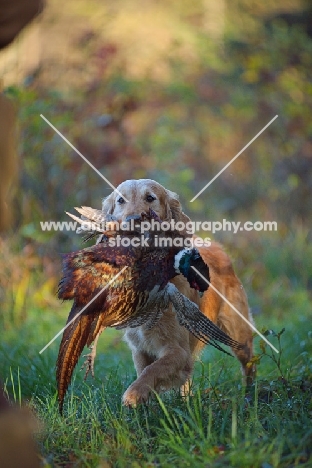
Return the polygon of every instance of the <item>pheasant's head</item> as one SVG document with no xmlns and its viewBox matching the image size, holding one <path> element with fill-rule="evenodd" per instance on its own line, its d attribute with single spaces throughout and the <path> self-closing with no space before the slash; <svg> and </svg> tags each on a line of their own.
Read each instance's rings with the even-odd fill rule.
<svg viewBox="0 0 312 468">
<path fill-rule="evenodd" d="M 203 292 L 207 290 L 209 286 L 210 277 L 209 276 L 209 268 L 203 260 L 200 255 L 197 249 L 193 248 L 187 248 L 182 250 L 175 256 L 175 260 L 174 267 L 177 273 L 182 274 L 188 281 L 191 287 L 199 291 L 199 292 Z M 195 270 L 192 268 L 194 266 Z"/>
</svg>

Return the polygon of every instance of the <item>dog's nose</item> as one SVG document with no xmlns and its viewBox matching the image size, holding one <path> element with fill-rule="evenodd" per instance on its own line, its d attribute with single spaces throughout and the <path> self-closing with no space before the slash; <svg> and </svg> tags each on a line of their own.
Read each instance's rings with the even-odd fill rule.
<svg viewBox="0 0 312 468">
<path fill-rule="evenodd" d="M 126 222 L 130 222 L 132 219 L 136 221 L 139 220 L 141 220 L 141 215 L 130 215 L 126 217 L 125 220 Z"/>
</svg>

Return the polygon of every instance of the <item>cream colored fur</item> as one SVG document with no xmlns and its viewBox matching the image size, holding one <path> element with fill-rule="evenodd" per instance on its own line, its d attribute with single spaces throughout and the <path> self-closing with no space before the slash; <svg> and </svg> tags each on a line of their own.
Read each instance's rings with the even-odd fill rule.
<svg viewBox="0 0 312 468">
<path fill-rule="evenodd" d="M 132 351 L 133 359 L 137 374 L 137 379 L 132 383 L 123 396 L 123 404 L 130 406 L 134 406 L 138 403 L 147 401 L 153 390 L 158 392 L 180 387 L 185 391 L 188 387 L 188 381 L 192 374 L 195 359 L 205 346 L 178 323 L 174 310 L 171 305 L 164 313 L 159 322 L 150 330 L 143 326 L 126 330 L 125 339 Z M 115 216 L 119 222 L 125 221 L 128 216 L 138 215 L 152 208 L 162 220 L 172 220 L 186 222 L 190 220 L 183 212 L 177 195 L 151 179 L 127 180 L 118 186 L 118 191 L 129 201 L 122 203 L 118 193 L 114 192 L 103 201 L 103 212 Z M 254 366 L 246 366 L 252 357 L 252 330 L 222 298 L 210 287 L 201 298 L 195 290 L 191 289 L 185 278 L 177 275 L 172 281 L 181 292 L 198 305 L 204 314 L 237 341 L 247 344 L 246 349 L 238 351 L 233 349 L 233 352 L 240 361 L 244 375 L 250 383 L 254 374 Z M 209 266 L 210 280 L 214 287 L 224 295 L 247 319 L 252 320 L 249 311 L 247 298 L 243 288 L 233 269 L 230 259 L 218 243 L 212 242 L 211 247 L 203 247 L 198 249 L 202 257 Z M 146 199 L 149 194 L 156 198 L 151 203 Z"/>
</svg>

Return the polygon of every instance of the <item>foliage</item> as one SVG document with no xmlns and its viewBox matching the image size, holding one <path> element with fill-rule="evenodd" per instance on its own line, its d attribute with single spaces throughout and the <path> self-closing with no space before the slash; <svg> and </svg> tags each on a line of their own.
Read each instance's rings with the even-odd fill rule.
<svg viewBox="0 0 312 468">
<path fill-rule="evenodd" d="M 127 178 L 151 177 L 178 192 L 188 212 L 194 217 L 244 216 L 249 219 L 263 217 L 278 220 L 282 229 L 292 220 L 308 223 L 310 219 L 311 168 L 310 159 L 312 132 L 310 113 L 312 94 L 310 63 L 312 40 L 299 26 L 287 24 L 279 19 L 263 21 L 263 17 L 244 11 L 254 26 L 251 33 L 236 26 L 235 33 L 227 27 L 223 47 L 213 44 L 201 25 L 193 21 L 200 9 L 185 2 L 183 6 L 175 5 L 176 11 L 161 4 L 164 12 L 175 20 L 174 14 L 180 13 L 192 39 L 192 56 L 180 54 L 179 44 L 169 43 L 161 61 L 167 70 L 166 79 L 147 74 L 132 76 L 126 61 L 123 65 L 117 58 L 123 56 L 125 44 L 90 40 L 88 51 L 94 63 L 93 79 L 87 88 L 74 88 L 70 94 L 63 91 L 61 79 L 56 89 L 41 85 L 40 72 L 28 86 L 8 89 L 8 93 L 18 102 L 20 108 L 21 150 L 21 183 L 17 194 L 16 215 L 23 235 L 42 239 L 38 229 L 38 219 L 64 219 L 64 211 L 76 203 L 100 205 L 101 200 L 111 189 L 86 164 L 39 116 L 44 114 L 112 183 L 117 184 Z M 266 124 L 278 113 L 279 117 L 259 138 L 202 196 L 191 204 L 188 200 Z M 233 11 L 243 7 L 239 2 L 233 2 Z M 60 234 L 56 242 L 66 242 L 65 236 Z M 85 59 L 85 51 L 81 47 L 81 60 Z M 56 245 L 50 236 L 44 238 Z M 255 2 L 256 11 L 262 8 Z"/>
</svg>

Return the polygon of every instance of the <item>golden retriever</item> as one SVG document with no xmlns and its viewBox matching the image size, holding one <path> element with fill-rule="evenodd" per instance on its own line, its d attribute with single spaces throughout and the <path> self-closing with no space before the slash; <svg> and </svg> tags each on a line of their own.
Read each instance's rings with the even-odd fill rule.
<svg viewBox="0 0 312 468">
<path fill-rule="evenodd" d="M 195 360 L 205 345 L 197 339 L 178 323 L 174 310 L 170 307 L 164 312 L 162 317 L 156 325 L 150 330 L 144 325 L 133 329 L 125 329 L 125 339 L 132 351 L 133 359 L 137 374 L 137 378 L 126 391 L 123 396 L 123 404 L 130 406 L 134 406 L 139 403 L 147 401 L 153 390 L 158 392 L 180 387 L 185 392 L 187 391 Z M 164 221 L 181 221 L 186 223 L 190 220 L 183 212 L 177 195 L 153 180 L 147 179 L 128 180 L 119 185 L 116 190 L 103 201 L 102 210 L 109 219 L 110 214 L 119 222 L 128 222 L 132 219 L 140 221 L 142 212 L 148 212 L 150 207 Z M 201 298 L 198 292 L 191 288 L 185 278 L 180 275 L 171 280 L 181 292 L 200 307 L 201 311 L 234 339 L 247 345 L 243 350 L 232 350 L 241 363 L 243 373 L 248 383 L 251 383 L 255 371 L 254 366 L 248 365 L 253 355 L 252 339 L 252 331 L 248 324 L 210 287 Z M 245 292 L 239 280 L 236 276 L 229 258 L 218 243 L 212 242 L 210 247 L 198 247 L 202 257 L 209 267 L 211 284 L 247 319 L 252 321 Z"/>
</svg>

